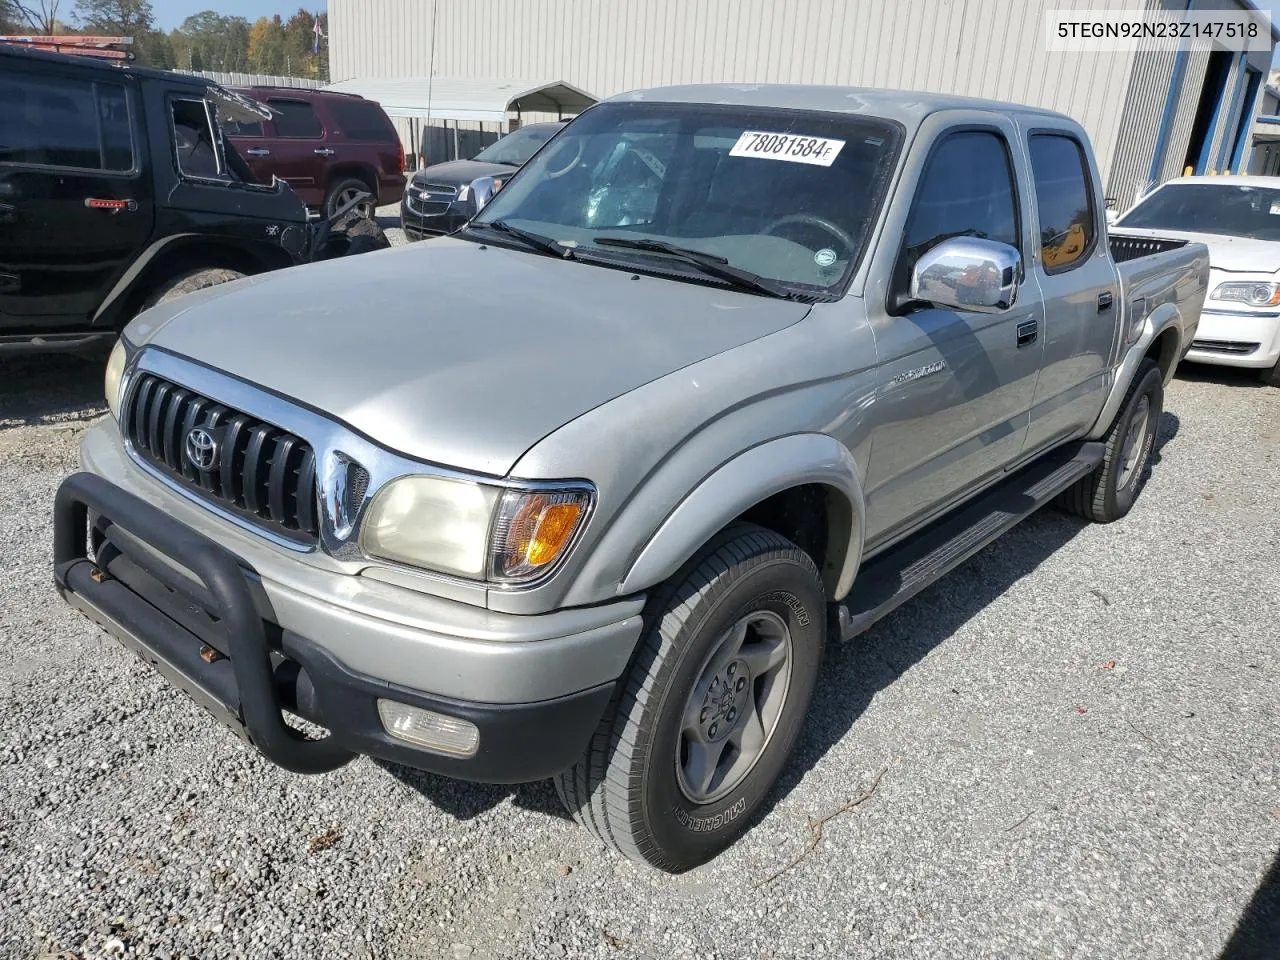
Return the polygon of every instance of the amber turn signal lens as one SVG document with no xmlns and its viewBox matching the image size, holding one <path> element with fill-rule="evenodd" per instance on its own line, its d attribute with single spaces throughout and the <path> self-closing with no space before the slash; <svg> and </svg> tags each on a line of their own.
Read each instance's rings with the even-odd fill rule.
<svg viewBox="0 0 1280 960">
<path fill-rule="evenodd" d="M 510 490 L 504 496 L 494 530 L 493 569 L 494 578 L 511 581 L 521 581 L 535 578 L 564 554 L 580 526 L 590 500 L 589 492 L 585 490 L 562 490 L 542 492 Z"/>
</svg>

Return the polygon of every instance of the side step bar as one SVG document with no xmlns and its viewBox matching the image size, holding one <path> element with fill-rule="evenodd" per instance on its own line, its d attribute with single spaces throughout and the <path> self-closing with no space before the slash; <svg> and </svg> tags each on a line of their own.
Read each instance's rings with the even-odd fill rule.
<svg viewBox="0 0 1280 960">
<path fill-rule="evenodd" d="M 851 594 L 838 608 L 840 639 L 849 640 L 869 627 L 1009 530 L 1101 464 L 1106 448 L 1102 442 L 1086 442 L 1022 469 L 959 511 L 867 563 L 858 575 Z"/>
</svg>

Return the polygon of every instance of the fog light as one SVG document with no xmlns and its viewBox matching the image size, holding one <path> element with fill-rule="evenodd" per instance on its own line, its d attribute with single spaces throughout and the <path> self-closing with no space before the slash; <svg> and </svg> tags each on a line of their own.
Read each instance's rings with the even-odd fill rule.
<svg viewBox="0 0 1280 960">
<path fill-rule="evenodd" d="M 476 726 L 467 721 L 428 710 L 384 699 L 378 699 L 377 706 L 382 725 L 390 735 L 434 751 L 457 757 L 471 757 L 477 752 L 479 743 L 479 732 Z"/>
</svg>

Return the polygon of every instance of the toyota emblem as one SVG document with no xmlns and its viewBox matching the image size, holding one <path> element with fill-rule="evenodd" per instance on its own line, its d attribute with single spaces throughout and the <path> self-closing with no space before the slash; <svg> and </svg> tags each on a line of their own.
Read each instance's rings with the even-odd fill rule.
<svg viewBox="0 0 1280 960">
<path fill-rule="evenodd" d="M 215 437 L 206 429 L 202 427 L 197 427 L 188 432 L 185 442 L 185 453 L 189 462 L 198 469 L 202 471 L 210 471 L 218 460 L 218 443 Z"/>
</svg>

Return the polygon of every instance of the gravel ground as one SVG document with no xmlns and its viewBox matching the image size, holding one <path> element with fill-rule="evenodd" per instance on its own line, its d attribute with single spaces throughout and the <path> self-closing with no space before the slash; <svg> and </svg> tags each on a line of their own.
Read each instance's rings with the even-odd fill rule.
<svg viewBox="0 0 1280 960">
<path fill-rule="evenodd" d="M 660 875 L 608 855 L 562 816 L 548 783 L 509 788 L 466 785 L 362 760 L 330 775 L 306 779 L 274 770 L 55 596 L 50 581 L 50 505 L 58 480 L 74 468 L 78 433 L 100 413 L 100 367 L 65 357 L 0 362 L 0 718 L 0 955 L 7 957 L 701 958 L 886 957 L 1276 958 L 1280 952 L 1277 680 L 1280 676 L 1280 393 L 1222 371 L 1193 371 L 1170 387 L 1159 459 L 1146 492 L 1127 521 L 1103 528 L 1044 511 L 853 643 L 831 651 L 805 739 L 768 812 L 734 848 L 707 866 L 679 877 Z M 839 813 L 885 770 L 876 791 L 861 804 Z M 815 848 L 810 823 L 831 815 Z"/>
</svg>

